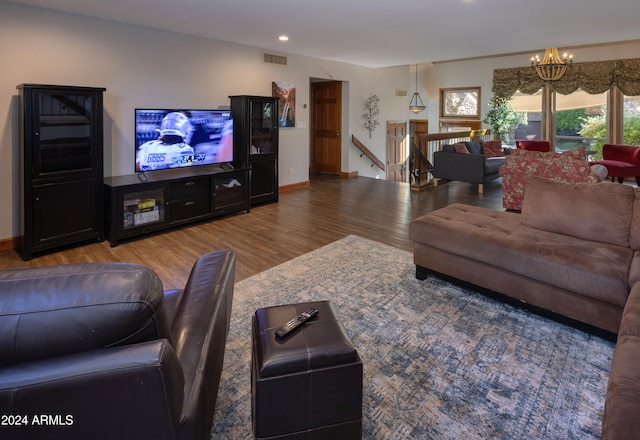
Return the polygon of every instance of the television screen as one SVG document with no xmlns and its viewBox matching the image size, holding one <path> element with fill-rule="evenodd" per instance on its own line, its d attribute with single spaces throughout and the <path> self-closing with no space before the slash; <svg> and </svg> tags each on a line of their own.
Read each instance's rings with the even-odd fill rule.
<svg viewBox="0 0 640 440">
<path fill-rule="evenodd" d="M 181 110 L 159 109 L 135 109 L 135 156 L 135 170 L 139 172 L 191 166 L 227 163 L 233 161 L 233 118 L 230 110 Z"/>
</svg>

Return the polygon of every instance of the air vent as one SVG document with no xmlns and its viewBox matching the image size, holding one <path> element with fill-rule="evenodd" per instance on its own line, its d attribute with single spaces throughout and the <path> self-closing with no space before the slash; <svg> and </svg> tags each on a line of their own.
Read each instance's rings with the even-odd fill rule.
<svg viewBox="0 0 640 440">
<path fill-rule="evenodd" d="M 265 63 L 281 65 L 286 66 L 287 64 L 287 57 L 285 56 L 266 53 L 263 53 L 263 62 Z"/>
<path fill-rule="evenodd" d="M 396 91 L 396 96 L 399 97 L 407 97 L 408 95 L 408 91 L 405 89 L 401 89 L 397 88 Z"/>
</svg>

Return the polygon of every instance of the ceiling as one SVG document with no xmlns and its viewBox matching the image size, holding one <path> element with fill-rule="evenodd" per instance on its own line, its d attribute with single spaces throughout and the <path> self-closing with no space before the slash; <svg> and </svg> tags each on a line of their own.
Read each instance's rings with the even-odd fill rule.
<svg viewBox="0 0 640 440">
<path fill-rule="evenodd" d="M 10 3 L 28 5 L 120 22 L 177 32 L 263 48 L 278 54 L 298 54 L 370 67 L 383 67 L 520 53 L 528 60 L 533 53 L 541 53 L 547 47 L 570 48 L 580 46 L 640 39 L 638 0 L 400 0 L 387 3 L 365 0 L 129 0 L 11 0 Z M 289 42 L 279 42 L 278 35 L 289 35 Z"/>
</svg>

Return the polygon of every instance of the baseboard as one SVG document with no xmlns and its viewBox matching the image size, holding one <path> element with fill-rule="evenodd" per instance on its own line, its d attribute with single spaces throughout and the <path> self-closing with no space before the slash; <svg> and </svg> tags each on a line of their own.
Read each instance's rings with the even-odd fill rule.
<svg viewBox="0 0 640 440">
<path fill-rule="evenodd" d="M 352 171 L 350 172 L 340 172 L 340 178 L 344 178 L 348 179 L 358 177 L 358 171 Z"/>
<path fill-rule="evenodd" d="M 310 181 L 302 181 L 304 182 L 299 182 L 292 184 L 287 185 L 279 186 L 279 191 L 282 192 L 303 188 L 306 188 L 310 186 Z"/>
<path fill-rule="evenodd" d="M 15 249 L 17 246 L 17 238 L 12 238 L 0 239 L 0 251 L 3 251 Z"/>
</svg>

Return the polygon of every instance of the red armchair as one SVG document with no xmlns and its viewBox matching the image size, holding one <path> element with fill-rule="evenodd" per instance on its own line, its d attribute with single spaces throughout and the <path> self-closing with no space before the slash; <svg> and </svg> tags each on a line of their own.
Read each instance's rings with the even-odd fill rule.
<svg viewBox="0 0 640 440">
<path fill-rule="evenodd" d="M 516 148 L 531 151 L 550 152 L 550 144 L 548 141 L 538 140 L 516 140 Z"/>
<path fill-rule="evenodd" d="M 604 144 L 602 150 L 603 160 L 593 161 L 590 164 L 600 164 L 606 167 L 609 175 L 613 180 L 617 177 L 619 183 L 622 183 L 625 177 L 635 177 L 637 183 L 640 187 L 640 147 L 620 144 Z"/>
</svg>

